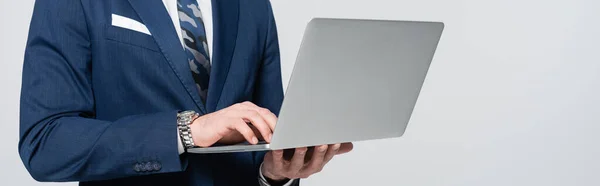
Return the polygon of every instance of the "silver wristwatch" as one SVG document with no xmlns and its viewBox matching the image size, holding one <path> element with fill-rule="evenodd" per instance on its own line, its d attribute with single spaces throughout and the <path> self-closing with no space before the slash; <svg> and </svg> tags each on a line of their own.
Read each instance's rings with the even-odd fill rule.
<svg viewBox="0 0 600 186">
<path fill-rule="evenodd" d="M 180 137 L 182 141 L 182 142 L 186 149 L 195 147 L 194 140 L 193 142 L 192 134 L 190 126 L 194 120 L 198 115 L 195 111 L 184 111 L 177 114 L 177 123 Z"/>
</svg>

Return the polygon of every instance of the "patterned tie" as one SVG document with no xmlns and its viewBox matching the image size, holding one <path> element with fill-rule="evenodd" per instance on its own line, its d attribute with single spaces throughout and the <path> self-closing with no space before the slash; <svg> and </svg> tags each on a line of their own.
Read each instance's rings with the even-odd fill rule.
<svg viewBox="0 0 600 186">
<path fill-rule="evenodd" d="M 211 68 L 210 59 L 208 53 L 208 48 L 204 24 L 199 6 L 196 0 L 178 0 L 178 10 L 182 35 L 184 42 L 185 51 L 187 55 L 193 78 L 200 93 L 201 98 L 206 102 L 207 93 Z"/>
</svg>

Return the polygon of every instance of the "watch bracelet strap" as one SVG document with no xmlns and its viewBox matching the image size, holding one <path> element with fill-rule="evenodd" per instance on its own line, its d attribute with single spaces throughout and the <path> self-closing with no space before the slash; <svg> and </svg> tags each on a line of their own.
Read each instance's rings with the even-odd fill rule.
<svg viewBox="0 0 600 186">
<path fill-rule="evenodd" d="M 181 116 L 177 118 L 177 122 L 180 138 L 180 140 L 182 140 L 184 147 L 184 148 L 187 153 L 187 149 L 195 146 L 194 141 L 193 143 L 193 138 L 190 126 L 193 121 L 194 116 L 196 116 L 196 114 L 189 116 Z"/>
<path fill-rule="evenodd" d="M 194 147 L 194 144 L 190 128 L 189 126 L 180 126 L 182 125 L 178 126 L 178 129 L 180 133 L 180 141 L 181 139 L 186 150 L 186 152 L 188 148 Z"/>
</svg>

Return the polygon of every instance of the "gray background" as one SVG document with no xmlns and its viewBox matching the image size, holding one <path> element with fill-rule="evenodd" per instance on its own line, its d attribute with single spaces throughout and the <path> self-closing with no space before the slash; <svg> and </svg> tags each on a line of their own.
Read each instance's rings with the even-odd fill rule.
<svg viewBox="0 0 600 186">
<path fill-rule="evenodd" d="M 599 1 L 591 0 L 412 0 L 272 0 L 279 27 L 285 86 L 289 77 L 306 23 L 313 17 L 359 18 L 406 20 L 441 21 L 446 22 L 446 29 L 409 127 L 403 138 L 356 143 L 356 151 L 333 160 L 323 172 L 304 181 L 304 185 L 389 185 L 448 186 L 543 185 L 547 186 L 572 185 L 600 185 L 600 146 L 600 124 L 600 60 L 598 56 L 600 25 Z M 8 1 L 0 1 L 1 35 L 0 84 L 3 90 L 0 99 L 0 143 L 2 150 L 0 154 L 0 177 L 5 185 L 42 185 L 30 178 L 20 161 L 17 152 L 18 130 L 18 105 L 23 52 L 33 0 Z"/>
</svg>

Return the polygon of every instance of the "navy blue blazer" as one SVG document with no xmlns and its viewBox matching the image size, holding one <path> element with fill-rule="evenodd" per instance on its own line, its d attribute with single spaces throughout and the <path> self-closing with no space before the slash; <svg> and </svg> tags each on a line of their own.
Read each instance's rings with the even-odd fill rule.
<svg viewBox="0 0 600 186">
<path fill-rule="evenodd" d="M 24 165 L 35 180 L 55 182 L 78 181 L 83 185 L 196 185 L 201 186 L 258 185 L 257 176 L 265 152 L 218 154 L 186 154 L 179 156 L 176 117 L 178 111 L 193 109 L 202 114 L 210 113 L 242 101 L 251 101 L 278 114 L 283 98 L 277 31 L 269 0 L 213 0 L 214 26 L 214 47 L 213 63 L 207 101 L 203 103 L 195 86 L 185 54 L 172 22 L 161 0 L 36 0 L 25 53 L 20 104 L 20 131 L 19 152 Z M 152 36 L 127 29 L 111 26 L 111 14 L 116 14 L 136 20 L 146 25 Z"/>
</svg>

